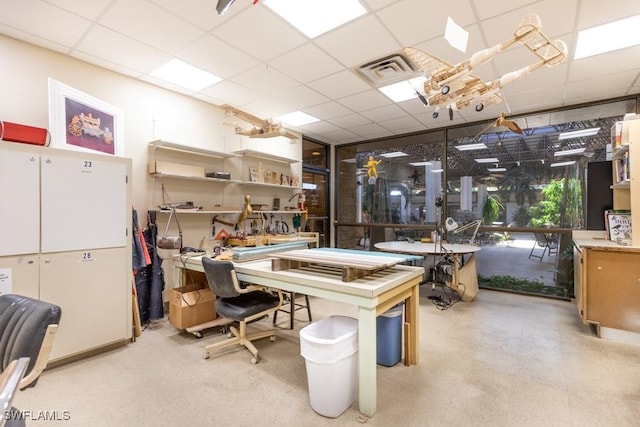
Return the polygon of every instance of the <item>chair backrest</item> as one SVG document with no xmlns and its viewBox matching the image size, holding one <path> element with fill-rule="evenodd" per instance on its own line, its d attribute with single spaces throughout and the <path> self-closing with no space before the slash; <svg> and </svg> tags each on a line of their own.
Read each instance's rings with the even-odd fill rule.
<svg viewBox="0 0 640 427">
<path fill-rule="evenodd" d="M 239 286 L 235 270 L 232 262 L 228 261 L 217 261 L 203 255 L 202 260 L 203 268 L 211 291 L 217 296 L 221 298 L 231 298 L 240 295 L 238 291 Z"/>
<path fill-rule="evenodd" d="M 544 233 L 534 233 L 536 240 L 537 244 L 541 247 L 546 247 L 548 243 L 547 239 Z"/>
<path fill-rule="evenodd" d="M 46 366 L 51 348 L 53 338 L 61 317 L 61 310 L 59 306 L 43 301 L 23 296 L 11 294 L 1 294 L 0 299 L 0 367 L 3 371 L 13 360 L 25 357 L 30 358 L 29 366 L 20 388 L 28 386 L 34 387 L 38 377 Z"/>
</svg>

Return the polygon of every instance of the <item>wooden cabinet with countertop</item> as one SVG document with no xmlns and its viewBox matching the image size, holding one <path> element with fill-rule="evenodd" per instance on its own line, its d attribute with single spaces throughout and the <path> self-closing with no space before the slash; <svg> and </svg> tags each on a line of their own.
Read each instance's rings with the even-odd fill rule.
<svg viewBox="0 0 640 427">
<path fill-rule="evenodd" d="M 598 336 L 602 336 L 603 329 L 625 331 L 640 334 L 640 246 L 622 246 L 604 239 L 604 231 L 574 231 L 573 237 L 574 245 L 574 274 L 575 292 L 579 314 L 584 323 L 593 325 Z"/>
</svg>

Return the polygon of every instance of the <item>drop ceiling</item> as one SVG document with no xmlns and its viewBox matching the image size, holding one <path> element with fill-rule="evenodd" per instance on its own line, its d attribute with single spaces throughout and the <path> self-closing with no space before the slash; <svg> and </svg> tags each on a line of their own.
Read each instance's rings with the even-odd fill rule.
<svg viewBox="0 0 640 427">
<path fill-rule="evenodd" d="M 148 82 L 168 88 L 216 105 L 230 104 L 262 117 L 275 117 L 297 110 L 316 116 L 320 121 L 293 129 L 313 139 L 330 144 L 343 144 L 492 119 L 504 111 L 512 115 L 640 93 L 640 46 L 632 47 L 576 61 L 572 60 L 578 30 L 640 13 L 640 3 L 636 0 L 610 0 L 606 4 L 595 0 L 536 1 L 516 0 L 459 0 L 453 3 L 418 0 L 359 0 L 369 13 L 314 39 L 309 39 L 259 2 L 237 0 L 223 17 L 215 12 L 216 0 L 28 0 L 18 1 L 0 0 L 3 4 L 0 20 L 0 33 Z M 363 65 L 399 54 L 403 46 L 415 46 L 450 63 L 462 62 L 474 52 L 508 39 L 522 18 L 533 11 L 542 18 L 542 30 L 550 39 L 563 39 L 569 47 L 569 60 L 554 68 L 544 68 L 502 89 L 505 103 L 486 107 L 480 114 L 473 107 L 455 112 L 452 122 L 446 113 L 433 120 L 431 110 L 415 99 L 396 104 L 377 90 L 376 84 L 357 70 Z M 149 73 L 172 58 L 178 58 L 222 77 L 222 81 L 199 92 L 183 91 L 151 77 Z M 530 55 L 525 48 L 515 47 L 479 68 L 475 75 L 490 81 L 530 63 Z M 448 15 L 470 33 L 467 54 L 454 49 L 443 38 Z"/>
</svg>

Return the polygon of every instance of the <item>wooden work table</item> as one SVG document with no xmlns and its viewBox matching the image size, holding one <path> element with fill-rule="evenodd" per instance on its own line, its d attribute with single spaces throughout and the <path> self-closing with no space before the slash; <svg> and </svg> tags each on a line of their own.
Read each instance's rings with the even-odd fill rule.
<svg viewBox="0 0 640 427">
<path fill-rule="evenodd" d="M 605 239 L 605 231 L 573 231 L 574 251 L 574 289 L 579 315 L 584 323 L 594 325 L 596 336 L 640 340 L 640 246 L 623 246 Z"/>
<path fill-rule="evenodd" d="M 401 302 L 405 302 L 404 346 L 405 364 L 414 365 L 418 363 L 419 332 L 418 312 L 419 306 L 419 286 L 422 276 L 422 268 L 403 265 L 397 265 L 345 282 L 342 272 L 335 272 L 325 268 L 314 268 L 313 265 L 274 271 L 271 257 L 243 262 L 233 262 L 240 280 L 269 287 L 328 299 L 358 306 L 358 401 L 360 413 L 370 417 L 375 414 L 377 405 L 376 362 L 376 317 Z M 181 277 L 185 270 L 203 271 L 201 256 L 197 256 L 174 262 L 176 277 Z M 342 255 L 345 263 L 354 262 L 363 263 L 372 262 L 371 258 L 383 258 L 382 262 L 389 262 L 389 257 L 376 257 L 366 254 L 358 254 Z M 308 253 L 327 256 L 328 252 L 310 249 Z M 393 263 L 406 261 L 401 257 Z"/>
</svg>

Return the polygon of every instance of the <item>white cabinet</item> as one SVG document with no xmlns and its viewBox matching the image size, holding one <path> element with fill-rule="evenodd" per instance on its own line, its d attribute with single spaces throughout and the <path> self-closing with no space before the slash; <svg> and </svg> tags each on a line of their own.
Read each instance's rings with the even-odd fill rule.
<svg viewBox="0 0 640 427">
<path fill-rule="evenodd" d="M 131 174 L 131 160 L 103 155 L 0 142 L 0 195 L 2 202 L 0 230 L 7 239 L 0 239 L 0 272 L 4 272 L 8 279 L 4 291 L 35 297 L 61 306 L 62 316 L 50 359 L 57 360 L 129 339 L 131 335 L 131 184 L 128 178 Z"/>
</svg>

